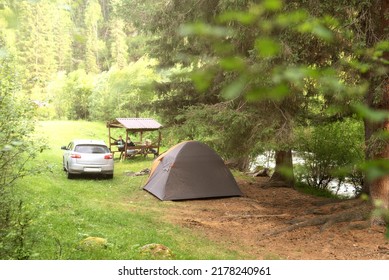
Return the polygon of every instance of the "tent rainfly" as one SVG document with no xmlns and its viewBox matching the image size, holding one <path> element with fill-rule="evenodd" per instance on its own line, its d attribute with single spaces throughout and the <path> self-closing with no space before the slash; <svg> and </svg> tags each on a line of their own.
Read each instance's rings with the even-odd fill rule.
<svg viewBox="0 0 389 280">
<path fill-rule="evenodd" d="M 182 200 L 206 198 L 224 197 L 241 196 L 242 194 L 232 174 L 219 155 L 206 144 L 196 141 L 187 141 L 178 144 L 159 156 L 153 163 L 148 181 L 143 188 L 161 200 Z"/>
</svg>

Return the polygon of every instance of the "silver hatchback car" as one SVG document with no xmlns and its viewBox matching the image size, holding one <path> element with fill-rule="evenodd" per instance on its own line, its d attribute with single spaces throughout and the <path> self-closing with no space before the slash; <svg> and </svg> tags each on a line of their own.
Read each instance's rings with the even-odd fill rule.
<svg viewBox="0 0 389 280">
<path fill-rule="evenodd" d="M 114 164 L 113 155 L 103 140 L 73 140 L 66 146 L 62 146 L 61 149 L 65 151 L 63 155 L 63 170 L 67 172 L 68 179 L 72 178 L 77 174 L 102 174 L 111 179 L 113 178 L 114 170 Z"/>
</svg>

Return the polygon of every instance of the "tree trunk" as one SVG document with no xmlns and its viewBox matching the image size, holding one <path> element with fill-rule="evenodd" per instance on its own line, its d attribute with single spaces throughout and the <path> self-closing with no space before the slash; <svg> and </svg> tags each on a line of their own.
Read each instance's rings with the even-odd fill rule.
<svg viewBox="0 0 389 280">
<path fill-rule="evenodd" d="M 374 132 L 385 131 L 389 133 L 389 120 L 387 119 L 381 123 L 372 123 L 365 120 L 365 129 L 366 149 L 367 159 L 378 160 L 385 159 L 389 159 L 389 142 L 386 138 L 386 141 L 380 141 L 378 147 L 374 145 L 373 141 L 374 137 Z M 369 186 L 369 192 L 371 196 L 373 203 L 379 202 L 384 209 L 389 209 L 389 174 L 381 177 L 370 182 L 368 182 Z M 384 81 L 382 92 L 382 97 L 379 101 L 378 104 L 374 102 L 372 103 L 366 103 L 373 109 L 384 109 L 389 110 L 389 80 L 387 77 Z M 374 90 L 371 85 L 371 87 L 368 93 L 368 98 L 374 94 Z M 372 83 L 373 86 L 376 83 Z"/>
<path fill-rule="evenodd" d="M 386 16 L 389 14 L 389 1 L 381 0 L 372 5 L 371 18 L 372 18 L 373 26 L 368 25 L 369 29 L 366 33 L 366 42 L 368 47 L 372 47 L 380 40 L 388 40 L 388 35 L 389 17 Z M 379 145 L 373 142 L 374 134 L 378 132 L 389 132 L 389 118 L 381 122 L 373 123 L 365 120 L 365 129 L 366 153 L 367 159 L 379 160 L 382 159 L 389 159 L 389 142 L 387 138 L 385 141 L 380 141 Z M 368 91 L 365 97 L 365 103 L 372 109 L 389 110 L 389 79 L 387 74 L 378 77 L 369 73 L 368 79 L 370 83 Z M 389 209 L 389 174 L 367 183 L 369 186 L 369 190 L 373 203 L 379 202 L 382 208 Z M 389 58 L 389 52 L 384 53 L 384 57 L 387 61 Z"/>
<path fill-rule="evenodd" d="M 248 157 L 242 157 L 240 158 L 232 158 L 227 160 L 225 164 L 230 168 L 235 169 L 236 169 L 243 172 L 248 170 L 249 168 L 249 164 L 250 162 Z"/>
<path fill-rule="evenodd" d="M 276 151 L 275 156 L 275 161 L 276 163 L 275 170 L 269 181 L 262 186 L 265 187 L 294 187 L 294 177 L 292 157 L 292 151 L 290 150 Z"/>
</svg>

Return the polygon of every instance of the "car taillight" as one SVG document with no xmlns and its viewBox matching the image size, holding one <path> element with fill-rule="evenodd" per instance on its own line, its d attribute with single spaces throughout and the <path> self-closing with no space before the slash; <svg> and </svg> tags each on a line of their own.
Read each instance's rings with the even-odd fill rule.
<svg viewBox="0 0 389 280">
<path fill-rule="evenodd" d="M 81 158 L 81 155 L 77 154 L 71 154 L 71 158 L 78 158 L 76 159 Z"/>
<path fill-rule="evenodd" d="M 104 156 L 104 159 L 113 159 L 113 155 L 112 154 L 108 154 Z"/>
</svg>

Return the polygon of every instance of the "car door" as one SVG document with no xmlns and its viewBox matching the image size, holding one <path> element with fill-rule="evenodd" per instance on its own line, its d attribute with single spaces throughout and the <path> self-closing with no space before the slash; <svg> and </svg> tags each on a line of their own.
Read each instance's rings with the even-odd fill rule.
<svg viewBox="0 0 389 280">
<path fill-rule="evenodd" d="M 70 142 L 66 148 L 66 150 L 64 152 L 63 156 L 63 160 L 64 170 L 65 168 L 67 169 L 69 158 L 72 151 L 74 147 L 74 143 L 72 142 Z"/>
</svg>

